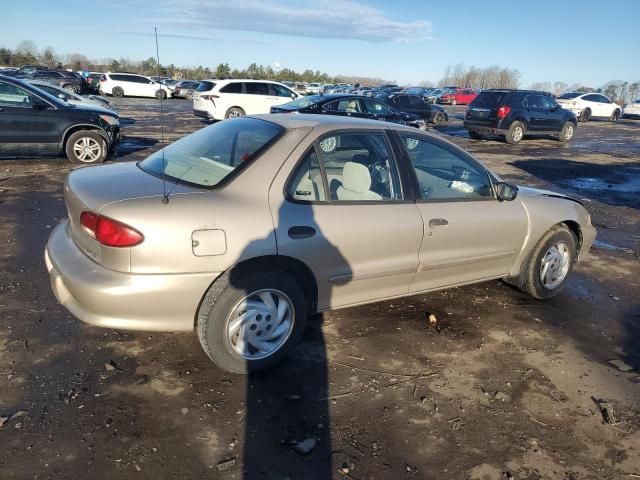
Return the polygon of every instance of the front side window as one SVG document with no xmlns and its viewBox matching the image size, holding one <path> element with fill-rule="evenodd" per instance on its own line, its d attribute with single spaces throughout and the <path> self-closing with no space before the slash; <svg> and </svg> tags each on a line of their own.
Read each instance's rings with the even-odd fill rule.
<svg viewBox="0 0 640 480">
<path fill-rule="evenodd" d="M 540 98 L 540 96 L 536 95 L 527 95 L 524 99 L 522 103 L 523 107 L 534 108 L 542 108 L 542 104 Z"/>
<path fill-rule="evenodd" d="M 547 96 L 540 96 L 541 103 L 543 108 L 548 109 L 553 109 L 557 108 L 557 105 L 555 101 L 551 98 Z"/>
<path fill-rule="evenodd" d="M 367 111 L 369 113 L 381 115 L 389 115 L 392 113 L 389 107 L 383 103 L 379 102 L 369 99 L 363 99 L 364 104 Z"/>
<path fill-rule="evenodd" d="M 29 92 L 19 87 L 12 84 L 0 81 L 0 105 L 8 107 L 33 108 L 34 98 Z"/>
<path fill-rule="evenodd" d="M 404 144 L 417 178 L 420 196 L 423 200 L 451 201 L 462 200 L 485 200 L 493 198 L 491 185 L 487 172 L 478 165 L 454 151 L 420 137 L 402 133 Z"/>
<path fill-rule="evenodd" d="M 341 133 L 334 136 L 325 136 L 318 144 L 318 148 L 313 148 L 306 154 L 292 178 L 288 191 L 290 198 L 306 201 L 328 201 L 335 202 L 358 201 L 393 201 L 402 199 L 402 195 L 397 167 L 384 133 L 351 134 Z"/>
<path fill-rule="evenodd" d="M 336 101 L 328 104 L 324 107 L 325 110 L 338 112 L 349 113 L 357 113 L 362 111 L 359 100 L 354 98 Z"/>
<path fill-rule="evenodd" d="M 400 108 L 409 108 L 410 106 L 409 97 L 405 95 L 400 95 L 394 99 L 394 104 L 398 106 Z"/>
<path fill-rule="evenodd" d="M 287 88 L 280 85 L 274 84 L 270 84 L 271 91 L 272 89 L 271 95 L 281 97 L 291 98 L 293 94 L 293 92 L 288 89 Z"/>
<path fill-rule="evenodd" d="M 169 182 L 183 183 L 200 187 L 214 187 L 238 168 L 242 168 L 255 158 L 281 134 L 283 128 L 270 122 L 252 118 L 239 118 L 218 123 L 191 134 L 155 153 L 138 164 L 144 171 L 160 177 L 165 176 Z"/>
</svg>

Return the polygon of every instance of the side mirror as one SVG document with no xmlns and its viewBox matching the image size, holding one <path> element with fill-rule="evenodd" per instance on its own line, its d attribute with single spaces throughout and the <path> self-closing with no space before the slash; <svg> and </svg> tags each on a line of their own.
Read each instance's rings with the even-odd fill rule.
<svg viewBox="0 0 640 480">
<path fill-rule="evenodd" d="M 497 198 L 500 202 L 505 201 L 513 201 L 517 197 L 518 189 L 515 185 L 512 185 L 508 183 L 502 182 L 497 183 Z"/>
<path fill-rule="evenodd" d="M 58 98 L 64 100 L 65 100 L 68 98 L 64 95 L 66 94 L 61 93 L 57 95 Z"/>
<path fill-rule="evenodd" d="M 44 101 L 38 98 L 33 98 L 32 101 L 32 105 L 33 109 L 38 110 L 45 110 L 50 108 L 50 105 Z"/>
</svg>

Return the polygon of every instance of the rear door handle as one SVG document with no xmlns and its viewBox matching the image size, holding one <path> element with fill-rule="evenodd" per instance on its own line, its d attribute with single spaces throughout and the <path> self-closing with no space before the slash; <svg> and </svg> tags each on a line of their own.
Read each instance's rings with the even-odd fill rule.
<svg viewBox="0 0 640 480">
<path fill-rule="evenodd" d="M 449 224 L 447 220 L 442 218 L 434 218 L 436 219 L 431 219 L 429 222 L 429 227 L 431 228 L 444 227 L 449 225 L 447 224 Z"/>
<path fill-rule="evenodd" d="M 301 239 L 313 237 L 316 233 L 316 229 L 312 227 L 306 226 L 293 226 L 289 228 L 288 233 L 289 237 L 293 239 Z"/>
</svg>

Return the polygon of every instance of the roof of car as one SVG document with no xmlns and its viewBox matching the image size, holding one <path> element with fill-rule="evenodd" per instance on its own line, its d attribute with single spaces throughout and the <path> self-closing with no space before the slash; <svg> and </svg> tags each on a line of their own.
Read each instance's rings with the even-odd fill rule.
<svg viewBox="0 0 640 480">
<path fill-rule="evenodd" d="M 320 126 L 333 127 L 356 127 L 368 128 L 366 127 L 380 128 L 382 124 L 396 128 L 416 132 L 416 128 L 399 124 L 382 122 L 378 120 L 373 120 L 336 115 L 300 114 L 275 113 L 276 114 L 270 114 L 252 115 L 249 117 L 265 120 L 279 125 L 287 129 L 292 129 L 310 127 L 312 128 Z"/>
</svg>

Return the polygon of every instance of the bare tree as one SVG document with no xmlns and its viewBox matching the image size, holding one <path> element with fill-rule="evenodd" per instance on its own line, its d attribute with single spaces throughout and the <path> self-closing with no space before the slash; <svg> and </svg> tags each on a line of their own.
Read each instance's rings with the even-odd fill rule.
<svg viewBox="0 0 640 480">
<path fill-rule="evenodd" d="M 60 63 L 60 59 L 55 53 L 54 48 L 50 46 L 45 48 L 39 58 L 39 62 L 44 65 L 50 68 L 56 68 Z"/>
<path fill-rule="evenodd" d="M 553 85 L 553 90 L 554 95 L 558 96 L 567 90 L 568 86 L 569 85 L 565 83 L 560 81 L 556 81 Z"/>
<path fill-rule="evenodd" d="M 548 80 L 544 82 L 536 82 L 530 85 L 528 89 L 549 92 L 551 91 L 551 84 Z"/>
<path fill-rule="evenodd" d="M 38 50 L 36 44 L 31 40 L 23 40 L 17 45 L 13 55 L 13 61 L 12 59 L 14 65 L 20 65 L 29 64 L 37 62 L 38 54 Z"/>
</svg>

